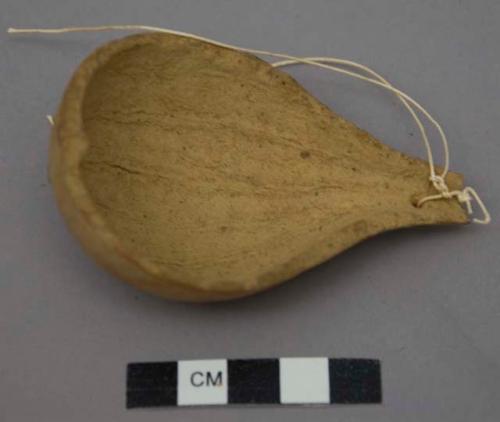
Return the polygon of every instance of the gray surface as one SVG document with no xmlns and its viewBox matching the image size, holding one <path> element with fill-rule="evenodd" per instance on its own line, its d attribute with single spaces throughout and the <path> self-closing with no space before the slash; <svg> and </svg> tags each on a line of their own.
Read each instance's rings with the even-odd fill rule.
<svg viewBox="0 0 500 422">
<path fill-rule="evenodd" d="M 56 208 L 46 174 L 49 127 L 44 115 L 53 111 L 76 64 L 102 42 L 122 34 L 79 34 L 70 36 L 9 38 L 0 33 L 0 127 L 0 421 L 90 421 L 121 420 L 288 421 L 500 421 L 500 299 L 498 258 L 500 190 L 499 142 L 500 124 L 500 62 L 498 42 L 500 38 L 500 4 L 497 0 L 453 1 L 159 1 L 58 1 L 0 0 L 0 26 L 56 26 L 132 22 L 168 26 L 251 47 L 290 52 L 299 55 L 333 55 L 355 59 L 373 66 L 423 103 L 442 121 L 450 137 L 453 169 L 464 172 L 467 182 L 479 188 L 495 219 L 489 227 L 408 230 L 379 236 L 273 291 L 238 302 L 207 306 L 170 303 L 141 293 L 114 279 L 91 262 L 68 232 Z M 339 406 L 316 409 L 267 407 L 178 410 L 126 411 L 124 407 L 125 365 L 131 361 L 221 357 L 303 356 L 376 357 L 383 361 L 384 404 L 380 406 Z M 389 96 L 363 84 L 314 69 L 292 69 L 292 73 L 319 98 L 384 141 L 418 155 L 423 149 L 407 116 Z"/>
</svg>

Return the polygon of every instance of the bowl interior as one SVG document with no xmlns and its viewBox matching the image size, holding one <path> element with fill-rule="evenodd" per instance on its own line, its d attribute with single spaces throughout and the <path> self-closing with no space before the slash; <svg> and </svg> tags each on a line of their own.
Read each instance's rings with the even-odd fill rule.
<svg viewBox="0 0 500 422">
<path fill-rule="evenodd" d="M 319 234 L 322 219 L 327 224 L 329 216 L 318 213 L 313 230 L 304 216 L 305 204 L 300 202 L 300 196 L 328 204 L 328 194 L 309 187 L 307 179 L 320 179 L 316 165 L 310 164 L 312 152 L 304 149 L 297 137 L 303 131 L 304 119 L 311 114 L 311 102 L 289 77 L 279 74 L 256 58 L 190 41 L 176 38 L 165 41 L 145 43 L 117 52 L 94 73 L 87 87 L 83 107 L 83 125 L 90 145 L 81 165 L 84 182 L 92 198 L 109 226 L 134 255 L 144 257 L 171 276 L 208 284 L 250 283 L 298 255 Z M 271 110 L 282 114 L 275 120 Z"/>
</svg>

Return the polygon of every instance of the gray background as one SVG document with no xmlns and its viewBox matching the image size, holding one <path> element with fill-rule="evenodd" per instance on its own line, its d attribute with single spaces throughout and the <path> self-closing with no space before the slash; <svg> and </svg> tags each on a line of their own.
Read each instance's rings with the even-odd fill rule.
<svg viewBox="0 0 500 422">
<path fill-rule="evenodd" d="M 0 128 L 0 421 L 179 421 L 183 420 L 232 421 L 278 420 L 283 421 L 500 421 L 500 297 L 498 252 L 499 232 L 500 35 L 500 4 L 498 0 L 340 1 L 222 1 L 0 0 Z M 490 226 L 405 230 L 376 237 L 275 290 L 237 302 L 202 306 L 168 302 L 143 294 L 111 277 L 91 262 L 68 232 L 56 208 L 46 172 L 49 127 L 44 115 L 53 111 L 74 68 L 95 46 L 122 33 L 8 37 L 3 30 L 9 26 L 61 26 L 108 24 L 113 23 L 142 23 L 190 31 L 234 44 L 302 55 L 333 55 L 368 63 L 425 105 L 445 125 L 451 143 L 452 169 L 465 173 L 466 181 L 480 190 L 495 219 Z M 383 362 L 384 405 L 375 406 L 336 406 L 321 408 L 279 407 L 124 410 L 125 369 L 127 362 L 194 358 L 276 356 L 379 357 Z M 315 96 L 387 143 L 419 156 L 423 149 L 410 119 L 389 95 L 362 83 L 315 69 L 289 69 Z"/>
</svg>

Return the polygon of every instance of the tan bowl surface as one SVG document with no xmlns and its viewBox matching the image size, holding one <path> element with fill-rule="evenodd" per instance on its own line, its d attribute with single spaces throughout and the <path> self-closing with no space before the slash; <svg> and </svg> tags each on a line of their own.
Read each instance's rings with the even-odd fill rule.
<svg viewBox="0 0 500 422">
<path fill-rule="evenodd" d="M 288 75 L 253 56 L 176 36 L 155 33 L 131 36 L 102 46 L 82 63 L 70 81 L 55 120 L 51 144 L 50 171 L 59 206 L 68 223 L 88 252 L 114 274 L 147 291 L 178 300 L 211 301 L 245 296 L 280 283 L 328 259 L 371 235 L 400 227 L 467 222 L 467 215 L 456 200 L 432 201 L 416 209 L 414 199 L 431 192 L 428 181 L 428 165 L 385 146 L 317 101 Z M 461 177 L 450 173 L 448 181 L 452 188 L 461 187 Z"/>
</svg>

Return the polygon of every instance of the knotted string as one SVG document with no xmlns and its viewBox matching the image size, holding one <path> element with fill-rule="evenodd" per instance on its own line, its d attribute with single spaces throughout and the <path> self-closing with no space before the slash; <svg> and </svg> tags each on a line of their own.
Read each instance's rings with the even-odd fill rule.
<svg viewBox="0 0 500 422">
<path fill-rule="evenodd" d="M 322 68 L 359 79 L 381 87 L 395 94 L 409 112 L 419 129 L 427 154 L 430 174 L 429 179 L 437 193 L 423 197 L 416 203 L 417 207 L 423 206 L 426 202 L 435 200 L 456 198 L 459 202 L 465 205 L 469 214 L 473 213 L 472 203 L 475 199 L 483 214 L 482 218 L 473 218 L 472 221 L 479 224 L 490 224 L 491 218 L 488 210 L 478 194 L 472 187 L 468 186 L 461 190 L 450 190 L 445 180 L 446 176 L 449 171 L 450 156 L 447 138 L 441 126 L 430 114 L 427 110 L 411 97 L 395 87 L 375 71 L 364 65 L 352 61 L 330 57 L 296 57 L 286 54 L 270 52 L 263 50 L 244 48 L 224 43 L 193 34 L 175 30 L 141 25 L 107 25 L 105 26 L 57 28 L 58 29 L 25 29 L 9 28 L 7 32 L 12 34 L 17 33 L 30 33 L 53 34 L 76 32 L 94 32 L 114 30 L 139 30 L 166 33 L 193 39 L 230 49 L 253 54 L 262 55 L 283 59 L 270 65 L 274 67 L 280 67 L 295 64 L 305 64 Z M 426 117 L 438 131 L 444 149 L 444 165 L 441 174 L 436 173 L 432 150 L 426 130 L 418 115 L 417 111 Z M 338 66 L 342 66 L 355 69 L 356 71 L 349 70 Z M 51 124 L 53 124 L 52 116 L 47 116 Z M 357 71 L 371 75 L 367 76 Z"/>
</svg>

